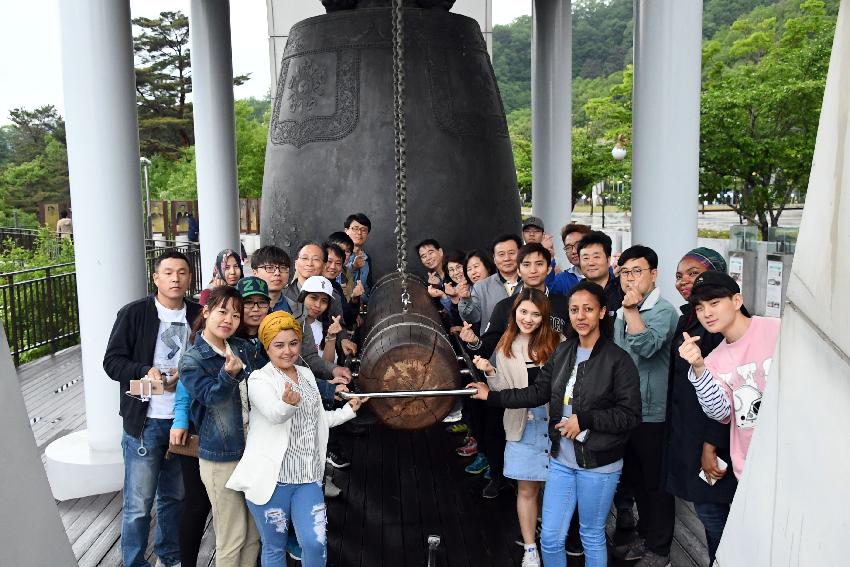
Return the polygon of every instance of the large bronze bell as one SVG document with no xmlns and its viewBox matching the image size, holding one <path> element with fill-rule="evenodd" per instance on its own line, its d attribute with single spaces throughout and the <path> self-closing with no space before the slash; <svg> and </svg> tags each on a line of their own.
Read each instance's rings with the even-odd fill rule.
<svg viewBox="0 0 850 567">
<path fill-rule="evenodd" d="M 292 251 L 302 240 L 323 238 L 342 227 L 347 214 L 365 212 L 373 223 L 366 249 L 372 257 L 375 279 L 396 268 L 395 189 L 393 138 L 392 29 L 390 8 L 383 2 L 360 2 L 359 9 L 341 9 L 357 4 L 354 0 L 326 1 L 325 6 L 338 11 L 299 22 L 291 30 L 280 69 L 267 149 L 262 204 L 262 241 Z M 451 2 L 430 0 L 418 3 L 439 8 L 405 8 L 406 127 L 408 203 L 408 255 L 416 243 L 427 237 L 437 238 L 444 248 L 489 248 L 493 239 L 503 233 L 520 231 L 520 213 L 515 170 L 501 99 L 483 37 L 475 20 L 446 11 Z"/>
</svg>

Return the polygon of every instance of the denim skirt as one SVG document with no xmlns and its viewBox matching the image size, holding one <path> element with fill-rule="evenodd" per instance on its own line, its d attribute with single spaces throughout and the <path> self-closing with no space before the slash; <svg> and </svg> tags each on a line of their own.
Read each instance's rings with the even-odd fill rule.
<svg viewBox="0 0 850 567">
<path fill-rule="evenodd" d="M 548 477 L 549 454 L 550 444 L 548 433 L 548 413 L 546 405 L 535 408 L 528 409 L 528 417 L 522 437 L 519 441 L 507 441 L 504 456 L 504 476 L 516 480 L 541 481 L 545 482 Z"/>
</svg>

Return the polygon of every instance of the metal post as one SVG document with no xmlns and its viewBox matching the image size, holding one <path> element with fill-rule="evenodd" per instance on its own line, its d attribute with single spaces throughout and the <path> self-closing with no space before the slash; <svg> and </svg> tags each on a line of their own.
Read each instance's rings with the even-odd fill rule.
<svg viewBox="0 0 850 567">
<path fill-rule="evenodd" d="M 658 285 L 667 299 L 679 298 L 674 286 L 675 267 L 682 255 L 696 244 L 697 236 L 699 161 L 699 124 L 702 44 L 702 0 L 635 0 L 634 70 L 632 148 L 633 183 L 632 200 L 632 242 L 652 247 L 659 256 Z M 679 211 L 671 216 L 670 211 Z"/>
<path fill-rule="evenodd" d="M 190 16 L 191 53 L 193 77 L 193 102 L 198 202 L 198 219 L 203 237 L 201 244 L 201 267 L 204 273 L 204 281 L 210 280 L 216 255 L 225 247 L 239 251 L 239 209 L 235 141 L 235 125 L 229 0 L 191 0 Z"/>
<path fill-rule="evenodd" d="M 150 201 L 149 178 L 149 168 L 151 164 L 150 160 L 144 157 L 140 157 L 140 162 L 142 166 L 144 187 L 145 189 L 145 200 L 146 204 L 145 208 L 146 218 L 146 230 L 145 234 L 147 239 L 152 239 L 151 208 Z"/>
<path fill-rule="evenodd" d="M 544 221 L 548 232 L 558 235 L 560 227 L 571 220 L 572 188 L 572 142 L 571 93 L 572 89 L 571 22 L 571 0 L 534 0 L 532 7 L 532 146 L 533 176 L 532 207 L 533 213 Z M 566 256 L 559 245 L 555 251 L 559 263 L 566 264 Z"/>
</svg>

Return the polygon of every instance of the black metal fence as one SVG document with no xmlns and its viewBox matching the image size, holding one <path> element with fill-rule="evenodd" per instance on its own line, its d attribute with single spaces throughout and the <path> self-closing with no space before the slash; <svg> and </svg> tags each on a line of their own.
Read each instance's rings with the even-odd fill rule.
<svg viewBox="0 0 850 567">
<path fill-rule="evenodd" d="M 5 249 L 7 242 L 11 241 L 16 246 L 30 250 L 36 247 L 35 246 L 38 234 L 38 230 L 32 229 L 4 227 L 0 227 L 0 249 Z"/>
<path fill-rule="evenodd" d="M 7 335 L 11 352 L 16 366 L 24 359 L 34 358 L 77 343 L 79 339 L 79 318 L 77 305 L 76 282 L 73 262 L 51 266 L 0 274 L 0 312 Z"/>
<path fill-rule="evenodd" d="M 0 274 L 0 317 L 6 330 L 15 366 L 78 343 L 80 334 L 75 270 L 73 262 Z M 201 279 L 200 250 L 196 244 L 161 242 L 146 248 L 145 257 L 148 293 L 152 293 L 154 289 L 152 278 L 153 264 L 158 256 L 169 250 L 176 250 L 186 255 L 189 261 L 193 276 L 188 295 L 194 298 L 204 286 Z"/>
</svg>

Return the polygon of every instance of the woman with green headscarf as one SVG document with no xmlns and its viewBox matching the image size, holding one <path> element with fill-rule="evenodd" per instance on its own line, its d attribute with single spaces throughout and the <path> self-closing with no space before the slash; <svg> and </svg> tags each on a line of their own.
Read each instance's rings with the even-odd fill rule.
<svg viewBox="0 0 850 567">
<path fill-rule="evenodd" d="M 667 412 L 666 476 L 665 480 L 667 492 L 693 503 L 696 513 L 704 525 L 710 559 L 713 563 L 737 485 L 734 475 L 721 469 L 719 458 L 726 463 L 731 463 L 729 452 L 729 425 L 719 423 L 706 417 L 699 404 L 694 388 L 687 378 L 689 364 L 677 354 L 683 339 L 683 333 L 700 337 L 699 344 L 705 357 L 723 340 L 722 335 L 709 332 L 702 327 L 691 307 L 687 302 L 694 282 L 699 275 L 708 270 L 727 272 L 727 264 L 722 255 L 713 249 L 700 247 L 688 252 L 677 265 L 675 286 L 686 302 L 680 309 L 682 313 L 671 346 Z M 707 481 L 699 476 L 700 470 Z"/>
</svg>

